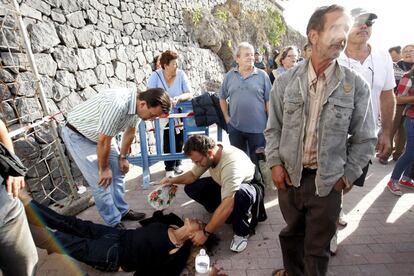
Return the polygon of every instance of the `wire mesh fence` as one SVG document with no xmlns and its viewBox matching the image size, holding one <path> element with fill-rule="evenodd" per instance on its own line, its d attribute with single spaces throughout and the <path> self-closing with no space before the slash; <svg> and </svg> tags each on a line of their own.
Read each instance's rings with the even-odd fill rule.
<svg viewBox="0 0 414 276">
<path fill-rule="evenodd" d="M 57 110 L 50 110 L 48 106 L 34 62 L 28 40 L 16 0 L 0 0 L 0 116 L 7 126 L 12 137 L 16 154 L 20 157 L 29 170 L 26 177 L 27 187 L 33 198 L 46 205 L 54 204 L 61 207 L 66 207 L 79 198 L 67 160 L 63 152 L 61 143 L 58 137 L 55 120 L 63 120 L 63 116 L 59 114 Z M 48 116 L 53 114 L 57 116 Z"/>
</svg>

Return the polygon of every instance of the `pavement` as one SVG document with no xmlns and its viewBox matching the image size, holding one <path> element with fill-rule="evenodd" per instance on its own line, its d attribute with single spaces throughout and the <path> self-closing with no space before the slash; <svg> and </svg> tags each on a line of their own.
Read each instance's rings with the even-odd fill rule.
<svg viewBox="0 0 414 276">
<path fill-rule="evenodd" d="M 337 254 L 330 259 L 328 275 L 414 275 L 414 190 L 402 189 L 404 194 L 400 197 L 393 195 L 385 188 L 395 163 L 391 161 L 388 165 L 382 165 L 375 160 L 370 168 L 364 188 L 356 187 L 344 196 L 343 208 L 346 214 L 345 219 L 349 224 L 338 232 L 339 242 Z M 277 192 L 273 191 L 267 191 L 265 199 L 268 219 L 257 226 L 255 235 L 250 237 L 247 249 L 241 253 L 234 253 L 229 250 L 232 232 L 230 225 L 223 225 L 217 233 L 220 239 L 219 244 L 214 250 L 210 260 L 221 273 L 232 276 L 258 276 L 263 275 L 270 276 L 272 271 L 283 266 L 278 234 L 285 224 L 278 205 Z M 39 250 L 39 265 L 37 275 L 89 275 L 132 275 L 133 273 L 120 272 L 114 273 L 103 273 L 65 256 L 55 254 L 49 255 L 43 250 Z M 142 190 L 142 169 L 133 166 L 128 176 L 126 198 L 132 209 L 142 211 L 150 216 L 154 211 L 147 201 L 147 196 L 151 190 L 155 189 L 157 183 L 164 175 L 163 164 L 160 162 L 151 167 L 151 180 L 153 185 L 147 190 Z M 196 217 L 208 222 L 210 215 L 200 205 L 188 198 L 180 186 L 174 204 L 166 210 L 184 217 Z M 93 206 L 79 214 L 80 218 L 102 223 L 95 207 Z M 132 228 L 138 227 L 136 222 L 126 222 L 127 227 Z M 188 160 L 184 160 L 184 166 L 189 169 L 192 163 Z M 191 275 L 188 271 L 182 275 Z"/>
</svg>

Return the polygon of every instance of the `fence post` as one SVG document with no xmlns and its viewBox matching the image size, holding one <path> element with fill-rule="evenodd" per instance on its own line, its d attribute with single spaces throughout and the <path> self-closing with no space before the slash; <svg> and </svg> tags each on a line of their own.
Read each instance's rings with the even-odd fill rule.
<svg viewBox="0 0 414 276">
<path fill-rule="evenodd" d="M 16 0 L 12 0 L 15 9 L 17 13 L 16 15 L 18 23 L 22 36 L 24 44 L 32 71 L 34 76 L 36 80 L 39 96 L 40 102 L 42 106 L 43 112 L 45 116 L 50 115 L 50 110 L 47 104 L 47 102 L 43 88 L 34 58 L 27 32 L 26 28 L 22 19 L 19 6 Z M 58 134 L 56 122 L 52 119 L 51 124 L 52 128 L 52 132 L 56 139 L 55 142 L 55 147 L 60 157 L 59 159 L 63 168 L 65 174 L 69 183 L 69 186 L 73 199 L 78 199 L 79 195 L 74 187 L 74 181 L 71 173 L 69 164 L 65 157 L 63 148 Z"/>
</svg>

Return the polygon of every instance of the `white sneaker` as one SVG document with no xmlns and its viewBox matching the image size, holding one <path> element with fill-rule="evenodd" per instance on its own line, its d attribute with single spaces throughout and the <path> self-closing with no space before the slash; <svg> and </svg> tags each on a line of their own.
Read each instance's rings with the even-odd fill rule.
<svg viewBox="0 0 414 276">
<path fill-rule="evenodd" d="M 330 245 L 330 250 L 331 256 L 332 256 L 336 255 L 337 249 L 337 237 L 338 231 L 337 229 L 334 235 L 331 240 Z"/>
<path fill-rule="evenodd" d="M 246 249 L 248 240 L 248 236 L 243 237 L 243 236 L 234 235 L 230 245 L 230 250 L 236 252 L 241 252 Z"/>
<path fill-rule="evenodd" d="M 338 220 L 338 224 L 343 227 L 346 227 L 347 225 L 347 221 L 344 219 L 345 215 L 342 209 L 341 208 L 340 214 Z"/>
<path fill-rule="evenodd" d="M 178 165 L 180 166 L 176 166 L 174 169 L 175 174 L 178 175 L 183 174 L 184 172 L 182 165 Z"/>
<path fill-rule="evenodd" d="M 166 175 L 164 175 L 168 178 L 170 178 L 174 177 L 174 171 L 166 171 Z"/>
</svg>

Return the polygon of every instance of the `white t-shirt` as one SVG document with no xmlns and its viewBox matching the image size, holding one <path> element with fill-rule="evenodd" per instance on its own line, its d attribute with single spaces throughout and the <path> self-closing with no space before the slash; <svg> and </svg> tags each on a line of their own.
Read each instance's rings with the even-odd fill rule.
<svg viewBox="0 0 414 276">
<path fill-rule="evenodd" d="M 342 65 L 352 69 L 361 74 L 368 83 L 371 89 L 371 99 L 375 121 L 379 121 L 380 109 L 380 95 L 382 91 L 393 89 L 396 85 L 394 76 L 393 63 L 389 54 L 382 50 L 371 47 L 371 53 L 362 64 L 358 61 L 347 56 L 344 51 L 342 52 L 337 60 Z M 378 124 L 376 125 L 376 130 L 379 131 Z"/>
</svg>

